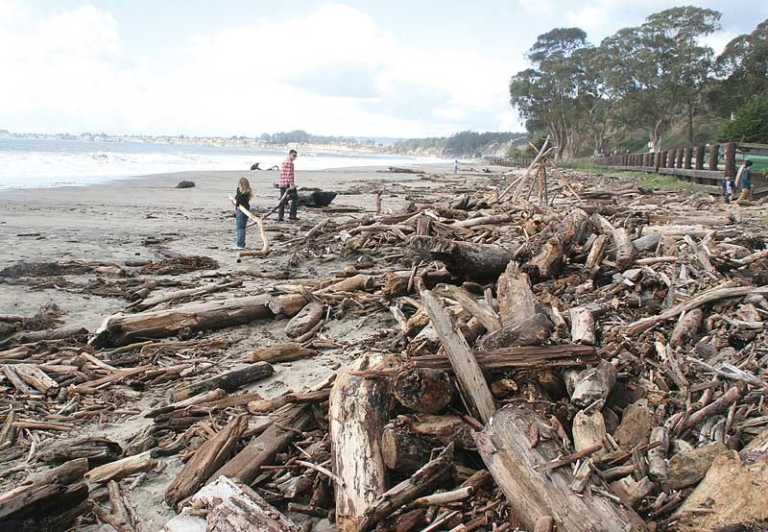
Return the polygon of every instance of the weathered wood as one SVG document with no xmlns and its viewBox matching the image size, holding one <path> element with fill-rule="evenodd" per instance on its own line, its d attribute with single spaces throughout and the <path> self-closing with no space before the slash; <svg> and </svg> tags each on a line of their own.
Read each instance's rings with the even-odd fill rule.
<svg viewBox="0 0 768 532">
<path fill-rule="evenodd" d="M 49 463 L 61 463 L 80 458 L 86 458 L 90 468 L 117 460 L 122 454 L 122 449 L 119 444 L 107 438 L 93 437 L 82 437 L 74 439 L 57 440 L 42 448 L 37 455 L 38 461 Z"/>
<path fill-rule="evenodd" d="M 589 406 L 596 401 L 600 407 L 604 403 L 616 381 L 617 373 L 615 366 L 606 360 L 602 360 L 597 367 L 591 368 L 584 370 L 578 374 L 572 386 L 569 390 L 571 394 L 571 400 L 576 406 L 583 407 Z"/>
<path fill-rule="evenodd" d="M 216 389 L 198 394 L 186 399 L 169 404 L 165 406 L 155 408 L 146 413 L 144 417 L 152 418 L 178 410 L 181 410 L 196 405 L 222 399 L 226 394 L 225 390 L 218 388 Z"/>
<path fill-rule="evenodd" d="M 498 245 L 469 243 L 468 242 L 448 240 L 440 237 L 420 236 L 412 236 L 409 242 L 411 249 L 418 254 L 425 255 L 429 258 L 443 262 L 450 273 L 461 278 L 476 280 L 495 280 L 504 270 L 507 264 L 512 258 L 512 252 Z"/>
<path fill-rule="evenodd" d="M 593 218 L 598 226 L 604 234 L 609 234 L 615 247 L 614 252 L 616 267 L 622 271 L 632 266 L 636 254 L 636 250 L 627 233 L 626 229 L 614 227 L 607 219 L 598 214 L 594 214 Z"/>
<path fill-rule="evenodd" d="M 606 434 L 605 422 L 602 414 L 599 410 L 595 410 L 588 412 L 581 409 L 574 417 L 572 425 L 573 440 L 575 449 L 578 451 L 598 445 L 604 445 Z"/>
<path fill-rule="evenodd" d="M 57 395 L 59 391 L 59 386 L 57 382 L 51 378 L 36 365 L 30 364 L 16 364 L 13 368 L 18 376 L 26 383 L 43 394 L 49 396 Z"/>
<path fill-rule="evenodd" d="M 762 461 L 748 465 L 743 463 L 736 452 L 732 451 L 715 458 L 703 479 L 673 515 L 678 529 L 685 532 L 740 530 L 762 530 L 764 525 L 768 520 L 768 462 Z"/>
<path fill-rule="evenodd" d="M 356 370 L 362 369 L 369 361 L 362 359 L 357 363 L 340 371 L 333 386 L 329 403 L 329 430 L 332 449 L 333 470 L 344 484 L 335 486 L 336 512 L 336 525 L 342 532 L 359 530 L 363 515 L 386 490 L 386 473 L 381 450 L 381 435 L 388 418 L 389 400 L 385 383 L 379 380 L 365 379 L 351 374 Z"/>
<path fill-rule="evenodd" d="M 633 336 L 651 328 L 656 325 L 677 316 L 682 313 L 722 299 L 739 297 L 751 294 L 768 294 L 768 286 L 760 287 L 735 287 L 715 288 L 704 292 L 657 315 L 640 319 L 627 325 L 623 330 L 624 334 L 628 336 Z"/>
<path fill-rule="evenodd" d="M 603 260 L 608 240 L 608 235 L 598 235 L 593 242 L 585 263 L 585 267 L 587 271 L 591 271 L 599 267 Z"/>
<path fill-rule="evenodd" d="M 288 404 L 295 403 L 319 403 L 328 399 L 330 394 L 330 388 L 306 392 L 288 392 L 271 399 L 257 399 L 248 402 L 248 411 L 255 414 L 272 412 Z"/>
<path fill-rule="evenodd" d="M 700 328 L 703 320 L 703 311 L 697 308 L 682 314 L 674 328 L 670 337 L 670 346 L 674 348 L 683 345 L 686 341 L 694 339 Z"/>
<path fill-rule="evenodd" d="M 462 393 L 470 406 L 479 416 L 484 421 L 488 421 L 495 410 L 495 403 L 481 370 L 464 337 L 459 331 L 451 316 L 445 309 L 437 297 L 428 290 L 422 290 L 421 299 L 432 324 L 447 354 L 460 385 Z"/>
<path fill-rule="evenodd" d="M 492 332 L 499 330 L 501 327 L 501 322 L 498 315 L 488 304 L 483 301 L 478 301 L 464 288 L 448 285 L 442 289 L 448 297 L 457 301 L 465 311 L 479 320 L 487 331 Z"/>
<path fill-rule="evenodd" d="M 257 362 L 247 366 L 229 371 L 203 380 L 188 384 L 172 392 L 170 396 L 170 401 L 181 401 L 210 390 L 221 389 L 227 392 L 231 392 L 236 390 L 241 387 L 251 383 L 271 376 L 274 372 L 272 365 L 266 362 Z"/>
<path fill-rule="evenodd" d="M 164 303 L 168 303 L 182 299 L 194 298 L 198 296 L 225 290 L 231 288 L 242 286 L 242 280 L 216 284 L 209 286 L 174 291 L 169 293 L 156 296 L 137 301 L 127 306 L 138 311 L 143 311 Z"/>
<path fill-rule="evenodd" d="M 159 338 L 176 335 L 183 330 L 194 331 L 216 329 L 247 323 L 258 319 L 271 318 L 273 314 L 268 305 L 271 299 L 268 295 L 253 296 L 201 303 L 194 303 L 161 310 L 151 310 L 133 314 L 116 314 L 107 318 L 98 330 L 91 343 L 98 347 L 122 345 L 151 338 Z"/>
<path fill-rule="evenodd" d="M 455 396 L 455 389 L 448 373 L 444 371 L 424 368 L 405 368 L 397 374 L 392 382 L 392 390 L 395 397 L 402 405 L 415 411 L 430 414 L 437 414 L 444 410 L 453 400 Z"/>
<path fill-rule="evenodd" d="M 667 429 L 662 426 L 657 426 L 652 429 L 649 443 L 654 446 L 648 450 L 648 471 L 651 478 L 658 481 L 662 481 L 667 478 L 668 472 L 666 458 L 669 446 L 669 438 Z"/>
<path fill-rule="evenodd" d="M 640 399 L 625 408 L 620 425 L 617 428 L 613 435 L 617 443 L 625 450 L 630 451 L 636 447 L 648 443 L 650 434 L 654 424 L 653 415 L 648 407 L 648 403 L 646 399 Z"/>
<path fill-rule="evenodd" d="M 570 309 L 571 327 L 571 340 L 575 343 L 589 345 L 595 345 L 596 340 L 595 333 L 595 322 L 594 317 L 591 311 L 583 306 Z"/>
<path fill-rule="evenodd" d="M 314 356 L 316 351 L 303 347 L 301 344 L 294 342 L 276 343 L 270 346 L 258 349 L 246 355 L 251 361 L 256 362 L 262 361 L 267 362 L 274 363 L 291 361 Z"/>
<path fill-rule="evenodd" d="M 418 415 L 414 416 L 399 416 L 399 419 L 406 419 L 410 430 L 415 434 L 446 445 L 453 443 L 458 449 L 474 449 L 473 429 L 465 420 L 458 416 L 448 415 Z"/>
<path fill-rule="evenodd" d="M 275 418 L 273 423 L 262 433 L 254 439 L 236 455 L 222 466 L 208 479 L 209 484 L 222 476 L 237 479 L 247 484 L 253 481 L 260 471 L 262 466 L 271 462 L 276 454 L 282 450 L 304 429 L 308 427 L 311 422 L 311 413 L 306 405 L 295 405 L 279 416 Z"/>
<path fill-rule="evenodd" d="M 206 511 L 202 514 L 198 512 L 183 512 L 166 523 L 161 532 L 297 532 L 301 529 L 245 484 L 235 479 L 221 477 L 204 487 L 190 498 L 183 506 L 188 505 L 192 508 Z"/>
<path fill-rule="evenodd" d="M 492 349 L 512 346 L 527 345 L 538 345 L 544 343 L 550 336 L 554 327 L 551 321 L 539 306 L 533 293 L 528 275 L 522 271 L 516 262 L 510 261 L 503 274 L 499 278 L 497 286 L 498 302 L 502 325 L 501 329 L 486 336 L 481 343 L 482 349 Z"/>
<path fill-rule="evenodd" d="M 494 479 L 505 495 L 515 518 L 528 528 L 533 529 L 540 518 L 550 516 L 554 518 L 558 530 L 565 532 L 597 532 L 642 531 L 646 530 L 644 523 L 633 511 L 622 507 L 605 498 L 586 492 L 582 494 L 575 493 L 569 488 L 573 478 L 568 468 L 560 468 L 545 472 L 538 470 L 562 453 L 555 440 L 541 440 L 536 447 L 532 447 L 529 436 L 532 425 L 544 425 L 544 421 L 528 407 L 523 405 L 510 405 L 498 411 L 486 428 L 476 436 L 478 450 Z"/>
<path fill-rule="evenodd" d="M 452 444 L 446 447 L 436 458 L 423 466 L 410 477 L 379 496 L 369 507 L 366 511 L 359 527 L 361 532 L 373 529 L 375 525 L 387 517 L 390 513 L 399 508 L 410 503 L 423 494 L 433 491 L 452 475 L 454 450 Z"/>
<path fill-rule="evenodd" d="M 89 483 L 96 484 L 105 483 L 111 480 L 118 480 L 127 476 L 140 472 L 147 471 L 155 466 L 157 462 L 151 456 L 149 450 L 145 452 L 102 465 L 92 469 L 85 474 L 85 478 Z"/>
<path fill-rule="evenodd" d="M 543 280 L 551 278 L 560 272 L 564 264 L 564 257 L 565 251 L 560 237 L 552 237 L 542 247 L 537 254 L 532 257 L 524 266 L 525 272 L 529 274 L 536 280 Z"/>
<path fill-rule="evenodd" d="M 705 475 L 716 458 L 729 452 L 728 448 L 720 442 L 717 442 L 687 451 L 680 451 L 669 460 L 668 473 L 663 485 L 668 489 L 681 489 L 692 485 L 700 481 Z"/>
<path fill-rule="evenodd" d="M 173 507 L 182 500 L 194 494 L 229 457 L 248 426 L 247 418 L 243 416 L 237 416 L 230 423 L 197 449 L 192 457 L 171 483 L 167 486 L 164 499 L 169 506 Z"/>
<path fill-rule="evenodd" d="M 413 473 L 429 461 L 432 448 L 431 443 L 426 439 L 415 434 L 410 428 L 410 424 L 407 419 L 399 418 L 387 424 L 384 428 L 381 437 L 381 450 L 383 462 L 388 469 L 406 474 Z"/>
<path fill-rule="evenodd" d="M 290 338 L 296 338 L 305 334 L 311 330 L 323 319 L 324 313 L 324 307 L 320 302 L 313 301 L 304 306 L 305 307 L 289 321 L 285 329 L 285 334 Z"/>
</svg>

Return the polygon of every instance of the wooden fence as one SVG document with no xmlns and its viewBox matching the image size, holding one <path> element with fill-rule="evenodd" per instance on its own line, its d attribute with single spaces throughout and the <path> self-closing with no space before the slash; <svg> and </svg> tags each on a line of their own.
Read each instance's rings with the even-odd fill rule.
<svg viewBox="0 0 768 532">
<path fill-rule="evenodd" d="M 622 154 L 596 158 L 592 161 L 597 165 L 613 167 L 625 170 L 651 172 L 670 175 L 699 184 L 720 186 L 725 177 L 735 178 L 737 171 L 737 153 L 750 153 L 757 150 L 768 152 L 768 145 L 750 144 L 729 142 L 720 144 L 684 146 L 668 149 L 653 153 Z M 754 179 L 756 185 L 766 185 L 765 176 L 756 173 Z"/>
</svg>

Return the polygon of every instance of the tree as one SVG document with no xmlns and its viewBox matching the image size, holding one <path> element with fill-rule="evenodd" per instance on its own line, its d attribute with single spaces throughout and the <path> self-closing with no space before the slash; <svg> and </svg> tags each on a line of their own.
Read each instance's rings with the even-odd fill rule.
<svg viewBox="0 0 768 532">
<path fill-rule="evenodd" d="M 754 94 L 764 94 L 768 92 L 768 19 L 759 24 L 753 32 L 741 35 L 730 41 L 716 61 L 716 70 L 723 80 L 714 87 L 709 96 L 713 109 L 723 116 L 728 116 L 746 103 Z"/>
<path fill-rule="evenodd" d="M 733 141 L 753 143 L 768 143 L 768 96 L 755 96 L 737 112 L 734 120 L 727 122 L 720 136 L 721 141 Z"/>
<path fill-rule="evenodd" d="M 528 58 L 534 67 L 519 72 L 513 76 L 510 82 L 510 103 L 516 106 L 521 117 L 525 120 L 530 132 L 539 127 L 546 129 L 550 135 L 556 148 L 557 157 L 568 156 L 575 154 L 578 138 L 576 133 L 579 120 L 579 110 L 575 104 L 578 93 L 575 81 L 578 66 L 573 56 L 576 52 L 588 46 L 585 32 L 579 28 L 556 28 L 547 33 L 540 35 L 529 51 Z"/>
</svg>

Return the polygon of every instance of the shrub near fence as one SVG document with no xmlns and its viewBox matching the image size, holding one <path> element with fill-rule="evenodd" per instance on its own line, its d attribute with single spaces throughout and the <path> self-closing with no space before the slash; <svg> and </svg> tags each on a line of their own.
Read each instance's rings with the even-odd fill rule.
<svg viewBox="0 0 768 532">
<path fill-rule="evenodd" d="M 738 160 L 754 154 L 768 153 L 768 145 L 752 144 L 730 142 L 722 144 L 700 145 L 678 147 L 651 153 L 619 154 L 594 159 L 594 163 L 599 166 L 606 166 L 635 171 L 642 171 L 670 175 L 696 183 L 719 186 L 725 177 L 736 177 Z M 755 186 L 766 185 L 765 175 L 755 173 Z"/>
</svg>

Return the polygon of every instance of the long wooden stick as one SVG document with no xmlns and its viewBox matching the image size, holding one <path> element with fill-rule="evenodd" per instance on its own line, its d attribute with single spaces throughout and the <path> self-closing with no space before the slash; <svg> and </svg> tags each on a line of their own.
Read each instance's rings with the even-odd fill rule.
<svg viewBox="0 0 768 532">
<path fill-rule="evenodd" d="M 258 226 L 263 245 L 261 250 L 250 252 L 248 252 L 248 255 L 252 255 L 265 256 L 269 254 L 270 250 L 269 240 L 268 240 L 265 229 L 263 219 L 256 216 L 242 205 L 238 205 L 233 197 L 229 196 L 230 201 L 235 205 L 239 211 L 243 213 Z M 268 213 L 264 218 L 270 214 Z"/>
</svg>

